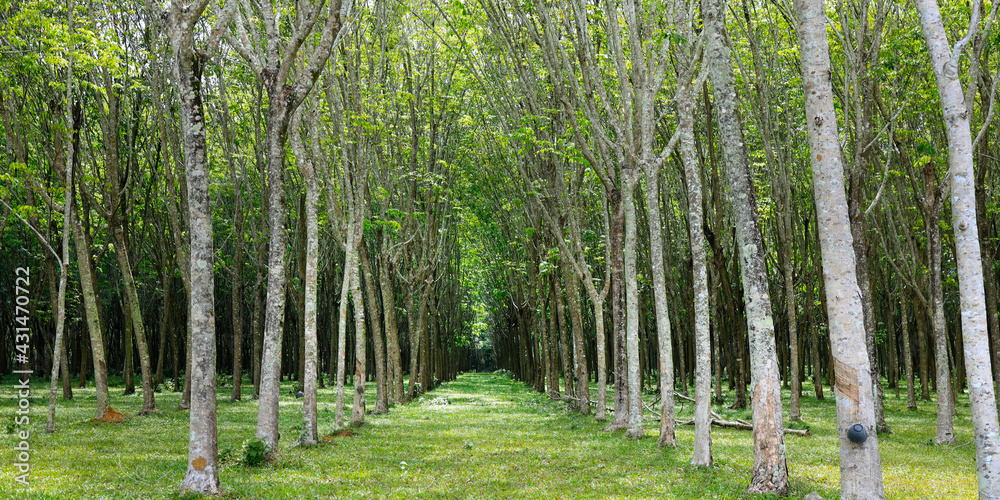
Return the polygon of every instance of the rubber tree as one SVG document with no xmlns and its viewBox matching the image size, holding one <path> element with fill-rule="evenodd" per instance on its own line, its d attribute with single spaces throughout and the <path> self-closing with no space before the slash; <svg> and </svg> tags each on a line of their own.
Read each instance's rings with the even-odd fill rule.
<svg viewBox="0 0 1000 500">
<path fill-rule="evenodd" d="M 282 32 L 285 20 L 281 19 L 288 7 L 284 2 L 274 0 L 260 4 L 260 10 L 250 10 L 250 4 L 240 2 L 241 7 L 235 10 L 232 30 L 227 25 L 221 31 L 229 43 L 244 60 L 265 88 L 268 97 L 266 125 L 266 157 L 269 187 L 268 200 L 270 237 L 267 267 L 268 271 L 257 427 L 257 436 L 266 441 L 273 451 L 278 443 L 278 410 L 286 289 L 286 220 L 287 216 L 284 161 L 289 123 L 293 113 L 305 100 L 325 68 L 335 46 L 340 41 L 353 5 L 352 0 L 321 0 L 313 5 L 298 4 L 291 18 L 286 21 L 292 25 L 291 36 L 285 36 Z M 299 58 L 299 52 L 316 31 L 320 36 L 304 64 Z"/>
<path fill-rule="evenodd" d="M 836 375 L 835 391 L 840 452 L 841 484 L 841 497 L 855 499 L 884 499 L 874 403 L 874 395 L 865 340 L 866 333 L 860 289 L 857 280 L 853 241 L 847 207 L 844 173 L 830 78 L 831 72 L 824 0 L 796 0 L 795 5 L 798 22 L 797 32 L 801 51 L 801 66 L 813 178 L 813 184 L 827 304 L 829 332 Z M 868 438 L 859 444 L 848 439 L 848 430 L 860 423 Z"/>
<path fill-rule="evenodd" d="M 925 41 L 928 49 L 940 99 L 947 140 L 950 177 L 950 194 L 961 311 L 961 327 L 976 450 L 979 497 L 983 499 L 1000 498 L 1000 460 L 996 460 L 1000 447 L 1000 433 L 991 368 L 982 262 L 977 215 L 972 137 L 970 127 L 970 113 L 959 77 L 959 59 L 965 46 L 978 30 L 980 1 L 974 1 L 969 32 L 951 48 L 936 0 L 917 0 L 916 5 Z"/>
<path fill-rule="evenodd" d="M 773 322 L 762 238 L 759 226 L 756 195 L 751 181 L 750 166 L 738 113 L 730 50 L 725 35 L 725 0 L 703 0 L 702 13 L 707 33 L 705 61 L 712 84 L 715 111 L 730 184 L 730 202 L 734 216 L 746 310 L 747 326 L 749 336 L 754 450 L 752 476 L 748 491 L 754 493 L 785 493 L 788 488 L 780 383 Z"/>
</svg>

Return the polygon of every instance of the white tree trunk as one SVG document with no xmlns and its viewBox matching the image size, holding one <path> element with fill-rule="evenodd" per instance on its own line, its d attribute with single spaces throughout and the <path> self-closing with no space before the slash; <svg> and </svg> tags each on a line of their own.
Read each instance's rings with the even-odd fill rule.
<svg viewBox="0 0 1000 500">
<path fill-rule="evenodd" d="M 269 190 L 268 196 L 270 233 L 264 327 L 258 408 L 257 437 L 265 440 L 272 450 L 276 449 L 278 442 L 278 433 L 282 343 L 284 328 L 286 285 L 286 211 L 284 173 L 284 162 L 286 130 L 281 123 L 286 110 L 279 99 L 272 97 L 269 105 L 266 134 Z"/>
<path fill-rule="evenodd" d="M 318 191 L 316 175 L 312 162 L 302 145 L 299 135 L 300 112 L 296 112 L 291 127 L 293 149 L 299 166 L 299 170 L 305 186 L 305 226 L 306 240 L 304 296 L 304 332 L 305 342 L 303 388 L 303 429 L 297 441 L 302 444 L 314 444 L 318 442 L 317 371 L 318 350 L 317 345 L 317 295 L 319 251 L 318 232 Z"/>
<path fill-rule="evenodd" d="M 879 499 L 884 497 L 876 424 L 873 388 L 865 339 L 866 333 L 859 285 L 857 281 L 853 242 L 848 214 L 843 168 L 830 80 L 831 73 L 823 0 L 797 0 L 798 36 L 801 49 L 801 64 L 813 175 L 815 200 L 829 321 L 829 331 L 836 375 L 835 391 L 840 452 L 841 482 L 841 497 L 855 499 Z M 854 424 L 862 424 L 868 435 L 866 441 L 857 445 L 848 439 L 847 432 Z"/>
<path fill-rule="evenodd" d="M 686 88 L 678 97 L 678 124 L 680 131 L 679 143 L 685 170 L 688 211 L 688 225 L 692 259 L 695 329 L 695 436 L 692 465 L 710 467 L 713 461 L 711 449 L 711 352 L 707 269 L 703 226 L 702 185 L 694 141 L 694 105 L 691 90 Z"/>
<path fill-rule="evenodd" d="M 642 403 L 641 398 L 639 346 L 638 338 L 639 324 L 638 284 L 636 270 L 636 243 L 637 233 L 634 194 L 639 174 L 639 170 L 625 170 L 623 174 L 623 191 L 622 202 L 624 206 L 625 214 L 624 266 L 626 293 L 626 340 L 628 391 L 628 420 L 626 436 L 639 439 L 644 433 L 642 423 Z"/>
<path fill-rule="evenodd" d="M 214 260 L 212 214 L 209 189 L 210 175 L 208 164 L 205 125 L 201 96 L 201 70 L 209 58 L 194 49 L 194 25 L 197 17 L 175 8 L 168 28 L 175 58 L 174 74 L 180 91 L 182 127 L 184 131 L 184 146 L 190 228 L 190 272 L 189 321 L 191 326 L 190 351 L 190 371 L 187 377 L 191 385 L 189 451 L 187 473 L 181 486 L 182 490 L 214 495 L 219 493 L 217 428 L 216 419 L 216 364 L 214 298 Z"/>
<path fill-rule="evenodd" d="M 74 145 L 72 137 L 67 137 L 66 165 L 64 179 L 66 184 L 65 188 L 62 243 L 60 264 L 60 274 L 57 301 L 54 305 L 57 310 L 55 319 L 56 327 L 49 397 L 48 417 L 45 432 L 50 433 L 55 431 L 56 397 L 59 371 L 67 369 L 65 365 L 60 366 L 66 356 L 63 338 L 65 321 L 65 298 L 69 267 L 69 236 L 72 226 L 73 208 L 73 188 L 72 190 Z M 65 122 L 67 131 L 71 134 L 75 128 L 73 124 L 72 88 L 73 78 L 73 67 L 70 63 L 67 69 L 66 110 Z M 73 22 L 74 2 L 70 0 L 67 12 L 69 30 L 73 31 Z M 0 227 L 0 235 L 4 228 Z"/>
<path fill-rule="evenodd" d="M 353 276 L 352 270 L 356 256 L 355 248 L 353 244 L 353 220 L 348 227 L 347 236 L 348 234 L 343 280 L 342 280 L 338 318 L 338 338 L 336 355 L 337 363 L 335 417 L 335 428 L 341 430 L 344 426 L 344 387 L 346 374 L 345 370 L 347 322 L 347 313 L 349 294 L 351 289 Z"/>
<path fill-rule="evenodd" d="M 731 54 L 724 35 L 725 19 L 724 0 L 704 0 L 702 12 L 707 32 L 705 59 L 712 83 L 716 115 L 731 187 L 730 197 L 736 226 L 736 237 L 739 254 L 749 337 L 754 449 L 752 478 L 748 491 L 752 493 L 786 493 L 788 486 L 781 394 L 770 297 L 757 211 L 756 195 L 751 180 L 748 160 L 736 103 L 736 89 L 733 80 Z"/>
<path fill-rule="evenodd" d="M 1000 460 L 996 460 L 1000 452 L 1000 434 L 990 360 L 982 263 L 976 212 L 973 159 L 969 115 L 957 69 L 952 63 L 952 54 L 936 0 L 917 0 L 916 4 L 925 40 L 928 48 L 942 106 L 949 148 L 952 215 L 961 307 L 961 320 L 970 402 L 976 446 L 979 495 L 982 500 L 1000 498 Z"/>
<path fill-rule="evenodd" d="M 359 206 L 355 208 L 358 216 L 355 222 L 355 233 L 352 244 L 354 255 L 353 266 L 348 269 L 351 274 L 351 295 L 353 307 L 355 324 L 355 353 L 354 394 L 350 424 L 355 427 L 364 423 L 365 405 L 365 391 L 367 360 L 365 312 L 364 299 L 361 290 L 360 265 L 359 251 L 364 251 L 360 246 L 364 223 L 363 210 Z M 359 195 L 355 202 L 358 206 L 364 202 Z"/>
</svg>

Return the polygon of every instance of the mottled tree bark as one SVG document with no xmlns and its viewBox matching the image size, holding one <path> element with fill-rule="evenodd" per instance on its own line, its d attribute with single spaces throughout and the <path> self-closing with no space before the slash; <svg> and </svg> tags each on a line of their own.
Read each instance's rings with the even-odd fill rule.
<svg viewBox="0 0 1000 500">
<path fill-rule="evenodd" d="M 925 191 L 922 202 L 924 223 L 927 234 L 927 245 L 930 264 L 931 287 L 930 294 L 932 327 L 935 346 L 937 413 L 935 444 L 955 444 L 953 424 L 954 407 L 950 379 L 950 368 L 947 345 L 948 340 L 945 320 L 941 261 L 942 255 L 942 243 L 940 233 L 939 218 L 942 205 L 942 195 L 936 183 L 934 162 L 930 162 L 924 169 Z"/>
<path fill-rule="evenodd" d="M 383 307 L 383 314 L 385 322 L 387 346 L 387 355 L 389 359 L 391 399 L 394 404 L 402 404 L 404 397 L 404 390 L 401 357 L 395 307 L 395 291 L 392 284 L 392 265 L 387 254 L 383 251 L 380 255 L 381 267 L 379 275 Z M 388 241 L 384 238 L 383 245 Z"/>
<path fill-rule="evenodd" d="M 268 255 L 264 329 L 257 423 L 257 437 L 265 440 L 272 449 L 276 449 L 278 441 L 278 420 L 282 349 L 285 318 L 286 282 L 286 200 L 284 173 L 284 147 L 286 140 L 288 107 L 285 99 L 275 98 L 275 93 L 267 92 L 273 98 L 269 100 L 266 140 L 269 190 L 268 197 L 270 238 Z"/>
<path fill-rule="evenodd" d="M 961 41 L 953 54 L 948 44 L 947 36 L 936 0 L 917 0 L 916 4 L 925 40 L 928 48 L 941 102 L 948 143 L 952 214 L 961 311 L 961 324 L 974 434 L 976 443 L 978 488 L 980 498 L 1000 498 L 1000 460 L 996 459 L 1000 451 L 1000 431 L 990 361 L 982 262 L 977 219 L 972 141 L 969 120 L 970 111 L 966 106 L 961 82 L 958 77 L 958 60 L 961 53 Z M 978 2 L 974 7 L 969 36 L 973 36 L 979 22 Z M 939 385 L 947 385 L 948 381 L 937 380 Z"/>
<path fill-rule="evenodd" d="M 711 436 L 711 354 L 708 281 L 703 224 L 703 203 L 701 178 L 694 141 L 694 108 L 693 89 L 686 89 L 678 95 L 678 125 L 681 130 L 679 144 L 684 165 L 684 175 L 687 194 L 688 216 L 688 229 L 692 258 L 694 328 L 695 352 L 695 440 L 691 465 L 708 467 L 712 465 Z"/>
<path fill-rule="evenodd" d="M 365 389 L 367 365 L 367 349 L 364 299 L 361 291 L 360 260 L 356 255 L 352 268 L 347 269 L 352 273 L 351 284 L 351 292 L 355 324 L 355 349 L 354 392 L 352 410 L 350 421 L 351 426 L 358 426 L 364 424 L 365 406 Z M 357 254 L 364 250 L 360 243 L 363 235 L 364 215 L 363 209 L 359 206 L 364 202 L 360 198 L 364 196 L 360 191 L 355 203 L 359 205 L 356 209 L 359 213 L 355 225 L 355 233 L 353 245 Z"/>
<path fill-rule="evenodd" d="M 77 209 L 74 205 L 74 213 L 71 219 L 76 251 L 87 326 L 91 341 L 91 348 L 95 377 L 96 403 L 96 418 L 104 417 L 109 405 L 109 394 L 107 368 L 105 358 L 103 341 L 98 313 L 98 306 L 93 280 L 93 271 L 90 253 L 83 231 L 76 216 Z"/>
<path fill-rule="evenodd" d="M 907 409 L 912 410 L 918 409 L 915 402 L 915 382 L 913 361 L 909 329 L 910 324 L 908 310 L 908 300 L 905 292 L 901 292 L 900 297 L 901 335 L 903 339 L 903 348 L 904 364 L 907 382 Z"/>
<path fill-rule="evenodd" d="M 297 442 L 303 444 L 316 444 L 318 440 L 317 375 L 318 356 L 317 333 L 317 299 L 319 255 L 318 204 L 319 198 L 316 175 L 311 159 L 302 145 L 299 130 L 301 111 L 294 116 L 291 127 L 293 148 L 305 188 L 305 256 L 304 305 L 302 310 L 304 335 L 304 374 L 301 381 L 303 388 L 303 428 Z"/>
<path fill-rule="evenodd" d="M 361 271 L 364 276 L 364 285 L 366 296 L 366 305 L 368 309 L 369 319 L 372 325 L 372 334 L 374 349 L 376 380 L 376 399 L 374 413 L 379 414 L 388 412 L 388 393 L 382 323 L 376 293 L 376 289 L 372 266 L 369 259 L 367 245 L 362 237 L 360 253 L 362 267 Z"/>
<path fill-rule="evenodd" d="M 757 203 L 736 102 L 736 90 L 733 80 L 731 54 L 724 35 L 725 21 L 724 0 L 703 0 L 702 12 L 707 32 L 705 60 L 713 87 L 716 115 L 731 187 L 730 198 L 736 226 L 736 238 L 741 268 L 749 336 L 754 450 L 752 477 L 747 491 L 753 493 L 785 493 L 788 488 L 780 382 L 780 371 L 777 361 L 770 297 L 757 210 Z"/>
<path fill-rule="evenodd" d="M 551 273 L 548 277 L 547 293 L 548 323 L 548 342 L 550 343 L 549 354 L 550 355 L 549 362 L 550 367 L 549 378 L 549 395 L 550 399 L 556 399 L 560 398 L 559 377 L 560 368 L 559 363 L 560 356 L 559 349 L 559 337 L 556 316 L 557 298 L 553 284 L 554 279 L 551 275 L 555 273 Z"/>
<path fill-rule="evenodd" d="M 210 495 L 219 494 L 217 426 L 216 421 L 216 367 L 214 293 L 214 258 L 212 216 L 209 187 L 210 177 L 207 154 L 206 134 L 201 92 L 203 67 L 208 60 L 208 55 L 196 49 L 194 39 L 196 23 L 207 6 L 208 1 L 202 1 L 197 5 L 172 5 L 167 20 L 167 32 L 171 42 L 174 58 L 173 70 L 180 97 L 181 128 L 184 132 L 184 145 L 190 243 L 189 348 L 190 370 L 187 374 L 191 387 L 190 412 L 190 430 L 187 471 L 181 486 L 181 490 Z"/>
<path fill-rule="evenodd" d="M 559 350 L 564 382 L 564 391 L 566 395 L 570 395 L 575 394 L 574 388 L 572 362 L 570 355 L 571 351 L 568 346 L 569 336 L 565 313 L 565 308 L 559 288 L 559 279 L 554 272 L 551 277 L 551 292 L 556 302 L 556 310 Z M 569 400 L 568 407 L 576 407 L 576 401 Z"/>
<path fill-rule="evenodd" d="M 590 410 L 589 378 L 584 345 L 582 315 L 580 300 L 580 294 L 578 278 L 572 269 L 569 259 L 560 259 L 567 296 L 567 301 L 572 329 L 572 362 L 573 372 L 572 377 L 579 414 L 590 415 Z"/>
<path fill-rule="evenodd" d="M 628 388 L 628 413 L 626 437 L 639 438 L 643 436 L 642 411 L 639 348 L 638 332 L 639 328 L 638 319 L 638 290 L 636 254 L 636 243 L 637 233 L 634 194 L 640 172 L 636 169 L 623 171 L 623 202 L 625 213 L 624 265 L 626 294 L 626 341 Z"/>
<path fill-rule="evenodd" d="M 804 89 L 819 237 L 822 256 L 830 336 L 837 381 L 835 388 L 840 454 L 842 498 L 879 499 L 884 497 L 874 403 L 874 395 L 865 338 L 864 315 L 857 275 L 844 179 L 844 174 L 830 79 L 830 64 L 824 4 L 821 0 L 796 0 L 795 4 L 798 21 L 798 37 L 801 50 L 801 67 Z M 847 430 L 856 424 L 863 425 L 869 436 L 863 443 L 855 444 L 848 439 Z"/>
<path fill-rule="evenodd" d="M 115 251 L 123 279 L 127 296 L 125 303 L 127 304 L 131 318 L 132 331 L 135 339 L 138 344 L 143 393 L 143 405 L 138 415 L 143 415 L 157 411 L 155 404 L 152 367 L 139 300 L 133 276 L 129 257 L 124 235 L 124 229 L 118 224 L 113 230 L 116 243 Z"/>
<path fill-rule="evenodd" d="M 344 428 L 344 386 L 346 379 L 346 348 L 347 326 L 347 312 L 349 296 L 353 274 L 350 270 L 353 266 L 357 254 L 353 245 L 353 231 L 353 222 L 348 228 L 348 241 L 340 298 L 338 317 L 338 334 L 336 350 L 336 383 L 335 424 L 336 429 Z"/>
</svg>

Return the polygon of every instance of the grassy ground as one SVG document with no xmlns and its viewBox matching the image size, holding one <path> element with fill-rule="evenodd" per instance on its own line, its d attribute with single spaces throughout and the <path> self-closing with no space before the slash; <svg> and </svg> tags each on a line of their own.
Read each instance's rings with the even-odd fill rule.
<svg viewBox="0 0 1000 500">
<path fill-rule="evenodd" d="M 219 389 L 219 450 L 232 450 L 221 469 L 222 486 L 231 499 L 375 498 L 476 499 L 540 498 L 745 498 L 751 463 L 751 434 L 747 431 L 713 428 L 714 467 L 709 471 L 689 466 L 694 428 L 679 428 L 677 449 L 663 450 L 656 447 L 657 422 L 647 421 L 648 438 L 635 441 L 602 431 L 600 422 L 567 413 L 562 402 L 553 402 L 500 374 L 465 374 L 409 405 L 393 409 L 388 415 L 369 415 L 367 425 L 331 443 L 310 447 L 292 447 L 301 419 L 301 403 L 291 395 L 292 383 L 285 383 L 281 403 L 281 446 L 278 461 L 263 468 L 247 468 L 235 462 L 242 442 L 254 435 L 257 401 L 228 402 L 228 388 Z M 176 393 L 157 393 L 160 415 L 128 419 L 122 424 L 91 423 L 94 390 L 76 390 L 74 401 L 60 402 L 57 433 L 46 436 L 43 431 L 47 392 L 41 383 L 32 387 L 30 486 L 21 488 L 14 481 L 14 448 L 19 429 L 13 425 L 14 409 L 13 380 L 7 377 L 0 388 L 0 433 L 6 436 L 0 456 L 0 498 L 59 499 L 175 498 L 186 469 L 187 413 L 175 410 L 179 397 Z M 906 411 L 904 402 L 887 393 L 886 412 L 895 434 L 880 437 L 887 498 L 976 498 L 975 461 L 967 399 L 960 397 L 955 423 L 959 446 L 934 447 L 934 403 L 921 401 L 918 411 Z M 815 401 L 807 385 L 801 411 L 813 437 L 786 436 L 793 499 L 815 490 L 828 499 L 838 497 L 839 471 L 833 400 Z M 327 388 L 320 393 L 320 434 L 332 432 L 334 392 Z M 141 396 L 121 396 L 121 387 L 113 389 L 112 406 L 133 415 L 141 405 Z M 749 412 L 714 408 L 725 416 L 749 419 Z M 678 406 L 679 419 L 689 419 L 693 409 L 690 403 Z"/>
</svg>

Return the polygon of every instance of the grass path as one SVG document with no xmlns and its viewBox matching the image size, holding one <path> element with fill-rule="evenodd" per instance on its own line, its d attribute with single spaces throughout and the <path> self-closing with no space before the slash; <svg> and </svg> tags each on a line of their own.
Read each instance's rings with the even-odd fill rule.
<svg viewBox="0 0 1000 500">
<path fill-rule="evenodd" d="M 712 470 L 690 467 L 693 428 L 683 426 L 678 432 L 678 449 L 662 450 L 656 447 L 657 422 L 647 421 L 648 438 L 635 441 L 602 431 L 599 422 L 567 413 L 562 403 L 550 400 L 501 374 L 465 374 L 411 404 L 393 409 L 388 415 L 367 415 L 368 424 L 331 443 L 310 447 L 291 446 L 300 424 L 301 402 L 291 396 L 291 383 L 283 385 L 281 404 L 281 448 L 279 460 L 268 467 L 253 469 L 235 463 L 241 443 L 255 433 L 256 401 L 228 402 L 228 388 L 219 391 L 220 450 L 230 455 L 221 469 L 223 487 L 232 499 L 378 498 L 419 499 L 743 498 L 751 463 L 751 435 L 746 431 L 713 428 L 713 447 L 716 463 Z M 0 477 L 0 498 L 64 498 L 71 499 L 174 498 L 185 470 L 187 413 L 175 410 L 178 395 L 174 393 L 156 394 L 162 415 L 128 419 L 124 424 L 95 424 L 87 421 L 93 408 L 93 391 L 77 391 L 75 401 L 60 402 L 58 432 L 45 436 L 43 386 L 33 386 L 31 487 L 13 487 L 14 438 L 10 428 L 0 458 L 4 463 Z M 886 398 L 887 414 L 896 434 L 880 439 L 888 498 L 975 498 L 974 446 L 934 447 L 926 442 L 934 433 L 933 402 L 925 402 L 917 412 L 908 412 L 893 398 Z M 803 414 L 815 436 L 786 438 L 793 499 L 816 490 L 827 499 L 838 496 L 839 474 L 833 402 L 803 397 Z M 331 432 L 333 418 L 332 389 L 321 389 L 320 432 Z M 967 405 L 960 400 L 956 429 L 960 444 L 972 439 Z M 113 406 L 132 415 L 141 406 L 141 396 L 120 396 L 120 388 L 113 391 Z M 12 420 L 14 407 L 10 380 L 2 381 L 0 415 Z M 679 419 L 690 418 L 690 404 L 678 406 Z M 717 406 L 714 410 L 742 418 L 749 416 Z"/>
</svg>

